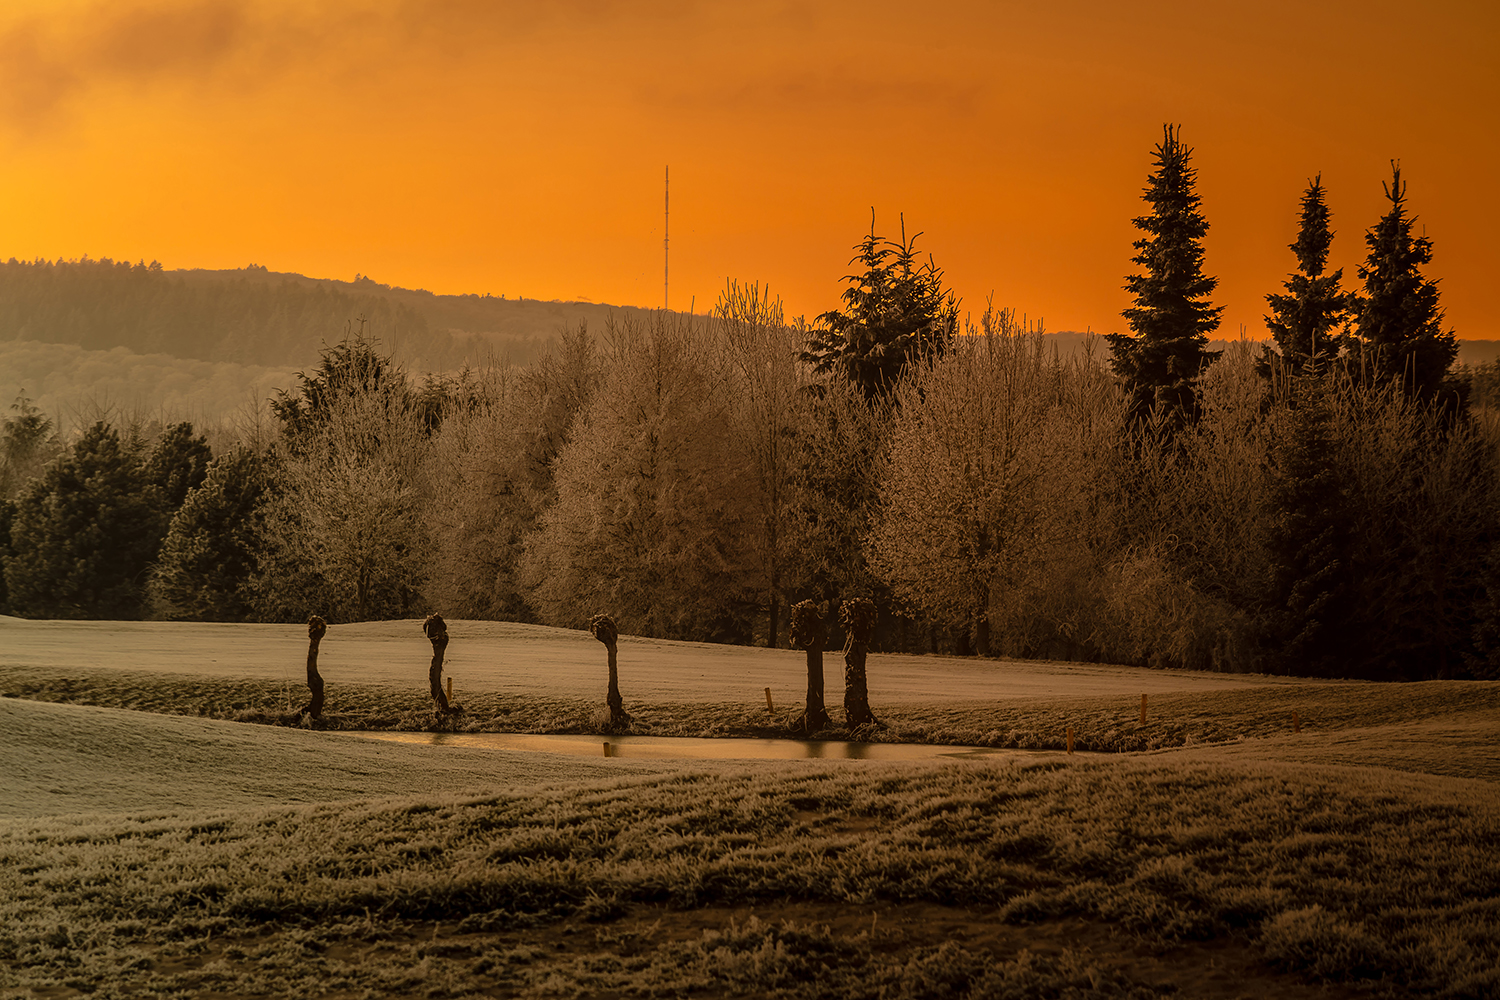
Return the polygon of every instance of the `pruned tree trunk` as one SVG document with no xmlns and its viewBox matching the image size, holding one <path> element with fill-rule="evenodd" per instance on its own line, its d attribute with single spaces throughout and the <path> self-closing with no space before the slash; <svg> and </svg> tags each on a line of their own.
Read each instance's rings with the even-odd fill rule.
<svg viewBox="0 0 1500 1000">
<path fill-rule="evenodd" d="M 589 629 L 592 635 L 606 647 L 608 662 L 608 683 L 607 702 L 610 712 L 610 720 L 612 725 L 627 723 L 633 718 L 624 711 L 622 697 L 619 690 L 617 664 L 617 645 L 618 633 L 616 624 L 608 614 L 600 614 L 592 617 L 589 622 Z"/>
<path fill-rule="evenodd" d="M 324 704 L 324 683 L 318 670 L 317 663 L 321 638 L 326 634 L 327 627 L 325 619 L 317 615 L 312 615 L 308 621 L 309 644 L 306 662 L 307 685 L 310 691 L 310 701 L 299 710 L 299 717 L 306 715 L 315 720 L 319 720 Z"/>
<path fill-rule="evenodd" d="M 432 614 L 425 619 L 422 628 L 432 644 L 433 652 L 429 673 L 431 695 L 439 713 L 446 716 L 462 710 L 449 705 L 442 683 L 442 674 L 445 651 L 449 641 L 445 620 L 440 615 Z"/>
<path fill-rule="evenodd" d="M 853 727 L 877 723 L 868 703 L 866 664 L 869 640 L 876 624 L 876 607 L 869 598 L 855 598 L 842 603 L 839 620 L 846 630 L 845 661 L 845 691 L 844 704 L 846 715 L 846 726 Z"/>
<path fill-rule="evenodd" d="M 790 639 L 792 646 L 806 651 L 807 674 L 807 692 L 806 709 L 802 720 L 804 731 L 810 734 L 828 726 L 831 721 L 826 710 L 823 665 L 823 650 L 826 643 L 826 629 L 822 611 L 814 602 L 806 599 L 791 608 Z"/>
</svg>

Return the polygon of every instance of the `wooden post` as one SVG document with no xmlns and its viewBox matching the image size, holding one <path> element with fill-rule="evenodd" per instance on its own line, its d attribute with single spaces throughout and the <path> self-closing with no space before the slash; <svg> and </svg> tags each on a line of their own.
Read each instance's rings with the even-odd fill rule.
<svg viewBox="0 0 1500 1000">
<path fill-rule="evenodd" d="M 1147 695 L 1143 693 L 1141 697 L 1140 718 L 1140 724 L 1144 725 L 1147 721 Z"/>
<path fill-rule="evenodd" d="M 765 695 L 768 713 L 774 715 L 774 707 L 770 687 L 765 687 Z"/>
<path fill-rule="evenodd" d="M 1298 712 L 1295 708 L 1293 711 L 1293 717 L 1294 733 L 1300 733 L 1300 720 Z"/>
<path fill-rule="evenodd" d="M 608 742 L 603 742 L 603 755 L 606 757 L 612 757 L 611 748 L 611 744 Z"/>
<path fill-rule="evenodd" d="M 1074 730 L 1072 726 L 1068 726 L 1066 732 L 1066 743 L 1067 753 L 1071 756 L 1074 752 Z"/>
</svg>

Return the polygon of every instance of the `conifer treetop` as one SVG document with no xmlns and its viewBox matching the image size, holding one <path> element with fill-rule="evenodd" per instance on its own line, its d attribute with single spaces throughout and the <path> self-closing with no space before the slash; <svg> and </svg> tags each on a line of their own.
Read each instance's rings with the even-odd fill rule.
<svg viewBox="0 0 1500 1000">
<path fill-rule="evenodd" d="M 1218 328 L 1223 307 L 1211 304 L 1209 298 L 1219 282 L 1202 271 L 1204 253 L 1202 241 L 1210 227 L 1201 212 L 1190 148 L 1181 141 L 1179 127 L 1166 124 L 1162 141 L 1155 147 L 1154 169 L 1142 194 L 1153 211 L 1132 221 L 1145 235 L 1133 243 L 1136 253 L 1132 260 L 1144 270 L 1128 276 L 1124 287 L 1134 296 L 1134 304 L 1121 313 L 1137 336 L 1110 334 L 1113 367 L 1132 394 L 1132 413 L 1138 417 L 1160 407 L 1186 417 L 1195 411 L 1194 383 L 1203 367 L 1216 355 L 1205 350 L 1208 334 Z"/>
<path fill-rule="evenodd" d="M 1357 328 L 1364 359 L 1378 377 L 1398 379 L 1408 392 L 1428 398 L 1437 393 L 1458 353 L 1454 332 L 1442 328 L 1443 316 L 1436 279 L 1427 279 L 1420 269 L 1432 261 L 1432 242 L 1427 236 L 1413 236 L 1415 219 L 1406 210 L 1406 184 L 1402 181 L 1399 161 L 1392 160 L 1392 180 L 1382 186 L 1391 208 L 1364 236 L 1369 254 L 1357 272 L 1365 287 Z"/>
</svg>

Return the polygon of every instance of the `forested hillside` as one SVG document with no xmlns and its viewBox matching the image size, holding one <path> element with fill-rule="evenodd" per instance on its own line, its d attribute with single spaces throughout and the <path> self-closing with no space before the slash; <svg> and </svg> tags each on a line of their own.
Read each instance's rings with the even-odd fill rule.
<svg viewBox="0 0 1500 1000">
<path fill-rule="evenodd" d="M 297 368 L 315 363 L 321 347 L 354 332 L 379 341 L 413 370 L 443 371 L 501 356 L 521 365 L 537 359 L 565 325 L 603 321 L 608 313 L 636 311 L 588 303 L 558 303 L 477 295 L 441 295 L 392 287 L 361 276 L 349 282 L 270 272 L 258 266 L 226 271 L 167 271 L 157 263 L 83 259 L 0 262 L 0 341 L 29 341 L 74 345 L 91 351 L 124 348 L 138 354 L 160 354 L 193 360 Z"/>
</svg>

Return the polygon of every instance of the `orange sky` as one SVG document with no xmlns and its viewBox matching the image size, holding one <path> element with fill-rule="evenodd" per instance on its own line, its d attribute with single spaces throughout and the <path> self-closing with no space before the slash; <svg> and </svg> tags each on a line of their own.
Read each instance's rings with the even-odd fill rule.
<svg viewBox="0 0 1500 1000">
<path fill-rule="evenodd" d="M 1133 217 L 1163 122 L 1178 122 L 1194 152 L 1209 232 L 1205 269 L 1219 278 L 1225 335 L 1263 336 L 1264 297 L 1291 271 L 1298 200 L 1310 175 L 1322 171 L 1337 234 L 1332 255 L 1351 283 L 1394 156 L 1401 159 L 1411 207 L 1433 241 L 1447 320 L 1461 339 L 1500 338 L 1493 291 L 1500 253 L 1500 4 L 1476 2 L 1142 2 L 819 3 L 566 0 L 297 0 L 7 0 L 0 27 L 0 256 L 156 258 L 169 268 L 247 265 L 348 279 L 358 272 L 405 287 L 649 305 L 662 303 L 662 167 L 671 165 L 672 308 L 710 307 L 727 277 L 765 282 L 794 315 L 834 307 L 854 244 L 868 229 L 872 205 L 881 231 L 894 235 L 902 212 L 968 308 L 978 312 L 988 294 L 1056 330 L 1122 331 Z"/>
</svg>

